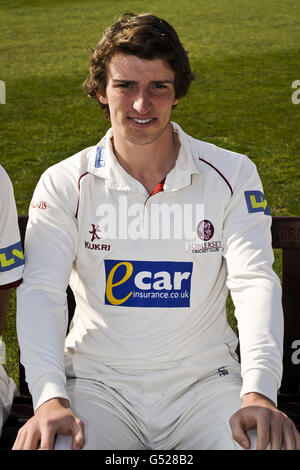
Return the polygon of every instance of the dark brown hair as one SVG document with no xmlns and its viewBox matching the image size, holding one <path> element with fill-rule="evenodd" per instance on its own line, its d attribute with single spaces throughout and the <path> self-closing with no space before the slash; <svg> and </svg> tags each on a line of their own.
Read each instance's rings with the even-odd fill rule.
<svg viewBox="0 0 300 470">
<path fill-rule="evenodd" d="M 105 97 L 106 83 L 106 74 L 108 65 L 111 59 L 115 54 L 120 53 L 127 55 L 133 55 L 142 59 L 151 60 L 159 58 L 163 60 L 171 69 L 175 71 L 175 98 L 179 99 L 187 94 L 191 81 L 195 79 L 194 75 L 191 71 L 188 58 L 187 53 L 182 45 L 174 28 L 164 20 L 154 15 L 149 13 L 137 15 L 133 13 L 126 13 L 109 27 L 105 31 L 100 41 L 95 49 L 90 49 L 92 54 L 91 57 L 89 74 L 84 83 L 84 87 L 90 97 L 96 98 L 96 92 Z M 109 112 L 108 105 L 100 103 L 100 105 L 105 111 L 107 117 L 109 117 Z"/>
</svg>

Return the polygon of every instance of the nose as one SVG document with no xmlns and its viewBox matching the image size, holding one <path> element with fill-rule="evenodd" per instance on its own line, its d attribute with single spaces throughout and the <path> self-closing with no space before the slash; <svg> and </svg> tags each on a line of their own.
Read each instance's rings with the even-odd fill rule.
<svg viewBox="0 0 300 470">
<path fill-rule="evenodd" d="M 144 91 L 140 91 L 135 97 L 133 103 L 133 109 L 137 112 L 142 115 L 146 115 L 151 109 L 152 108 L 152 104 L 149 95 L 149 94 L 146 90 Z"/>
</svg>

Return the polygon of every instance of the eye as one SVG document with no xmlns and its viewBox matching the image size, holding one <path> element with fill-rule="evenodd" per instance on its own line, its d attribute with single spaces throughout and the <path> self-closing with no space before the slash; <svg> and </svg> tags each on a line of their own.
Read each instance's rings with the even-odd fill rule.
<svg viewBox="0 0 300 470">
<path fill-rule="evenodd" d="M 132 87 L 132 83 L 128 82 L 120 82 L 122 83 L 118 83 L 116 86 L 116 87 L 121 88 L 128 88 Z"/>
<path fill-rule="evenodd" d="M 159 83 L 154 83 L 154 88 L 159 89 L 163 89 L 168 87 L 164 84 L 162 83 L 157 82 Z"/>
</svg>

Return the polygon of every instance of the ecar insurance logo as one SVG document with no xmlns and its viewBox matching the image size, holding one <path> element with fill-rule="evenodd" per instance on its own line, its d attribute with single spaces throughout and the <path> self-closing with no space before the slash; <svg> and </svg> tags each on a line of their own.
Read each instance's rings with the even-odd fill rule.
<svg viewBox="0 0 300 470">
<path fill-rule="evenodd" d="M 162 307 L 166 308 L 179 307 L 190 307 L 190 292 L 193 263 L 189 262 L 153 261 L 135 261 L 113 260 L 105 260 L 106 285 L 105 300 L 105 304 L 120 306 L 143 307 Z"/>
</svg>

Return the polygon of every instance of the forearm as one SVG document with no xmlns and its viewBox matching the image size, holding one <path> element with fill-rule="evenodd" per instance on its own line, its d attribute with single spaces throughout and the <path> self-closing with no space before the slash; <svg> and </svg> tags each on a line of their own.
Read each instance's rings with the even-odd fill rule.
<svg viewBox="0 0 300 470">
<path fill-rule="evenodd" d="M 280 385 L 282 369 L 283 325 L 283 317 L 281 303 L 281 290 L 279 285 L 276 281 L 266 279 L 258 281 L 256 286 L 251 286 L 251 281 L 249 287 L 243 289 L 243 293 L 245 297 L 244 301 L 240 298 L 242 294 L 233 294 L 237 305 L 236 314 L 238 320 L 241 360 L 241 365 L 243 381 L 242 395 L 252 392 L 256 392 L 266 396 L 275 403 L 277 403 L 277 392 Z"/>
<path fill-rule="evenodd" d="M 34 410 L 44 402 L 54 397 L 68 398 L 65 387 L 66 381 L 64 369 L 64 345 L 67 326 L 67 322 L 66 301 L 64 293 L 40 286 L 32 286 L 26 282 L 18 289 L 17 298 L 17 330 L 21 353 L 21 361 L 25 367 L 26 377 L 33 398 Z"/>
</svg>

